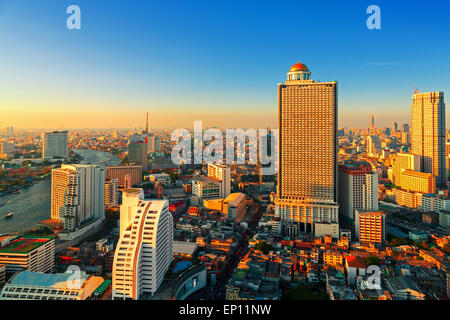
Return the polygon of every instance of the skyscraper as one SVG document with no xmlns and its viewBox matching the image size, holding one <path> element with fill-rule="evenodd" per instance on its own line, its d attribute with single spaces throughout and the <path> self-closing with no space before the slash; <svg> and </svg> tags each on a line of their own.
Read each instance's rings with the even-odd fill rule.
<svg viewBox="0 0 450 320">
<path fill-rule="evenodd" d="M 325 222 L 338 225 L 337 185 L 337 82 L 319 82 L 311 80 L 311 74 L 307 66 L 299 62 L 293 65 L 287 74 L 287 82 L 278 85 L 279 143 L 279 163 L 278 180 L 275 215 L 285 222 L 300 222 L 300 232 L 315 233 L 315 224 Z"/>
<path fill-rule="evenodd" d="M 371 115 L 370 120 L 370 132 L 371 134 L 375 134 L 375 119 L 373 115 Z"/>
<path fill-rule="evenodd" d="M 173 221 L 167 200 L 159 200 L 143 201 L 143 189 L 129 189 L 123 193 L 123 203 L 120 210 L 120 238 L 115 252 L 112 276 L 112 299 L 140 299 L 143 295 L 155 293 L 161 283 L 168 268 L 173 259 Z"/>
<path fill-rule="evenodd" d="M 68 131 L 57 131 L 49 132 L 42 134 L 43 150 L 43 158 L 61 158 L 68 159 Z"/>
<path fill-rule="evenodd" d="M 417 93 L 413 93 L 413 100 L 411 112 L 411 142 L 412 148 L 411 153 L 416 154 L 421 156 L 421 163 L 422 171 L 426 173 L 431 173 L 436 176 L 436 183 L 438 187 L 446 187 L 445 142 L 445 113 L 444 92 L 439 92 Z"/>
<path fill-rule="evenodd" d="M 107 208 L 118 204 L 118 181 L 117 177 L 112 179 L 106 179 L 105 184 L 105 207 Z"/>
<path fill-rule="evenodd" d="M 128 145 L 128 159 L 130 163 L 130 164 L 134 164 L 141 165 L 143 171 L 146 171 L 148 166 L 147 153 L 147 140 L 138 140 L 136 141 L 131 141 Z M 147 137 L 144 138 L 147 139 Z"/>
<path fill-rule="evenodd" d="M 81 165 L 75 164 L 73 165 L 62 165 L 61 168 L 52 170 L 51 209 L 51 219 L 60 220 L 63 225 L 64 230 L 68 232 L 72 231 L 81 224 L 91 219 L 104 219 L 104 205 L 105 197 L 104 192 L 105 184 L 104 169 L 94 165 Z"/>
</svg>

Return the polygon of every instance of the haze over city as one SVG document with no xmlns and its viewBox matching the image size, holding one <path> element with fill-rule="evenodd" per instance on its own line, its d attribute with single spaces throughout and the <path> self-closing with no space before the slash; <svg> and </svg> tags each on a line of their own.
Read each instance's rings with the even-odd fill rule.
<svg viewBox="0 0 450 320">
<path fill-rule="evenodd" d="M 207 126 L 234 127 L 264 127 L 276 125 L 276 87 L 294 60 L 305 62 L 312 71 L 313 78 L 322 81 L 339 80 L 339 127 L 368 127 L 369 115 L 375 114 L 377 126 L 390 126 L 392 121 L 402 123 L 410 121 L 411 96 L 415 87 L 424 92 L 435 90 L 449 92 L 450 84 L 447 74 L 450 70 L 449 51 L 450 43 L 441 36 L 450 26 L 446 13 L 450 5 L 445 1 L 440 2 L 440 10 L 417 1 L 400 2 L 380 1 L 383 10 L 381 30 L 368 30 L 365 25 L 367 0 L 356 4 L 350 1 L 327 1 L 319 3 L 292 1 L 280 3 L 264 1 L 228 4 L 204 1 L 171 5 L 153 2 L 139 2 L 127 7 L 125 1 L 104 2 L 98 1 L 77 1 L 82 7 L 83 24 L 81 30 L 71 31 L 65 27 L 65 9 L 71 2 L 31 1 L 3 0 L 0 4 L 0 38 L 2 45 L 0 56 L 0 126 L 12 125 L 17 128 L 129 128 L 142 125 L 145 112 L 149 111 L 152 128 L 177 127 L 192 127 L 193 120 L 203 120 Z"/>
</svg>

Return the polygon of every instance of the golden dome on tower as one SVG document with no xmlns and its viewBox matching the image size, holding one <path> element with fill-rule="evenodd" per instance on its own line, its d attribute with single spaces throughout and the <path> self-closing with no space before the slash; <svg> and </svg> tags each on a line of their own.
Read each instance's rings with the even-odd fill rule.
<svg viewBox="0 0 450 320">
<path fill-rule="evenodd" d="M 305 71 L 309 72 L 309 70 L 307 66 L 299 62 L 295 64 L 290 68 L 289 72 Z"/>
</svg>

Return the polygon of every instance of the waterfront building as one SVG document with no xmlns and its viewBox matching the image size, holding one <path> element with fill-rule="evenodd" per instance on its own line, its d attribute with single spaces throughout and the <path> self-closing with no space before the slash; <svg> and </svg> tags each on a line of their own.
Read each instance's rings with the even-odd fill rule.
<svg viewBox="0 0 450 320">
<path fill-rule="evenodd" d="M 68 130 L 62 131 L 56 131 L 44 133 L 42 134 L 42 138 L 43 158 L 59 158 L 68 159 L 69 150 L 68 149 Z"/>
</svg>

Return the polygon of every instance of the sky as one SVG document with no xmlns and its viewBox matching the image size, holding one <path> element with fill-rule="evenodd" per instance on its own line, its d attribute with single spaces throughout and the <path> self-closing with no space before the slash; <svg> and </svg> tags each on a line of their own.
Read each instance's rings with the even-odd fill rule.
<svg viewBox="0 0 450 320">
<path fill-rule="evenodd" d="M 150 128 L 177 127 L 192 128 L 194 120 L 203 120 L 204 126 L 265 128 L 277 126 L 277 84 L 285 81 L 289 68 L 299 60 L 308 66 L 315 81 L 338 81 L 338 127 L 368 127 L 370 114 L 374 114 L 377 127 L 388 126 L 394 121 L 400 124 L 410 121 L 410 107 L 415 86 L 420 92 L 441 91 L 450 95 L 450 1 L 359 0 L 285 1 L 243 0 L 150 1 L 132 0 L 0 0 L 0 127 L 11 126 L 18 128 L 131 128 L 145 125 L 145 113 L 149 112 Z M 371 30 L 366 27 L 367 6 L 377 4 L 381 10 L 381 30 Z M 68 30 L 66 8 L 74 3 L 81 8 L 81 30 Z"/>
</svg>

